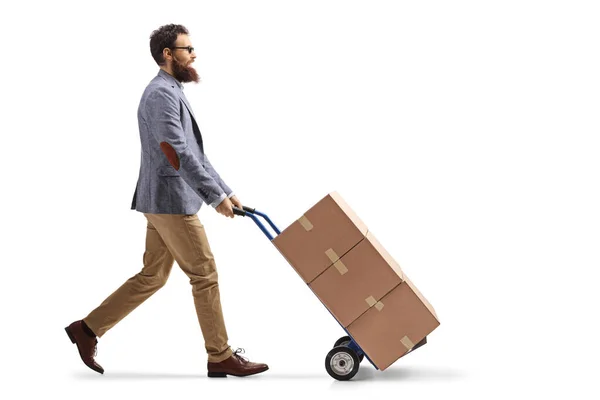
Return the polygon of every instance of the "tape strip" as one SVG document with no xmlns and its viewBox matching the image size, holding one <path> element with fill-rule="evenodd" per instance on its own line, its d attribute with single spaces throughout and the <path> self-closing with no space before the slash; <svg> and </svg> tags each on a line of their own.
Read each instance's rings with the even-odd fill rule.
<svg viewBox="0 0 600 400">
<path fill-rule="evenodd" d="M 409 350 L 413 348 L 414 347 L 414 343 L 406 336 L 404 336 L 401 340 L 402 344 Z"/>
<path fill-rule="evenodd" d="M 330 248 L 325 252 L 328 257 L 332 263 L 335 263 L 339 258 L 334 250 Z"/>
<path fill-rule="evenodd" d="M 341 260 L 339 260 L 334 263 L 334 266 L 338 271 L 341 275 L 343 275 L 348 272 L 348 270 L 347 268 Z"/>
<path fill-rule="evenodd" d="M 306 231 L 309 231 L 313 229 L 313 225 L 312 224 L 308 219 L 307 217 L 303 215 L 302 217 L 298 219 L 298 221 L 303 227 Z"/>
<path fill-rule="evenodd" d="M 369 297 L 365 299 L 365 300 L 369 306 L 370 307 L 374 306 L 377 302 L 373 296 L 369 296 Z"/>
<path fill-rule="evenodd" d="M 375 308 L 379 311 L 381 311 L 383 309 L 384 305 L 382 302 L 378 302 L 375 304 Z"/>
</svg>

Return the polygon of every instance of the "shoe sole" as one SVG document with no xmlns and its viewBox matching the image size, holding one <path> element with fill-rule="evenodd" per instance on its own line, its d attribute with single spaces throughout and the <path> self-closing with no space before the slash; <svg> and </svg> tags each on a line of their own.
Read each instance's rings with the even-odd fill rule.
<svg viewBox="0 0 600 400">
<path fill-rule="evenodd" d="M 242 374 L 244 375 L 222 372 L 208 372 L 208 377 L 213 378 L 225 378 L 229 375 L 239 377 L 244 377 L 253 375 L 261 373 L 266 371 L 270 368 L 266 367 L 268 368 L 261 370 L 247 374 Z"/>
<path fill-rule="evenodd" d="M 96 369 L 86 363 L 85 362 L 81 353 L 81 351 L 75 340 L 75 339 L 69 328 L 70 327 L 65 327 L 65 330 L 70 340 L 74 345 L 75 343 L 77 348 L 81 359 L 84 363 L 87 366 L 91 369 L 98 373 L 102 374 L 105 372 Z"/>
</svg>

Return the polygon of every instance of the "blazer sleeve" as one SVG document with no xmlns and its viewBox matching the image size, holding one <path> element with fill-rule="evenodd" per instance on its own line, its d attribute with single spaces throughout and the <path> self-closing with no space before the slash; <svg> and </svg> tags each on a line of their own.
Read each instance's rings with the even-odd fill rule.
<svg viewBox="0 0 600 400">
<path fill-rule="evenodd" d="M 149 94 L 146 103 L 147 123 L 148 129 L 157 141 L 169 162 L 189 186 L 208 204 L 215 207 L 226 197 L 226 193 L 193 153 L 188 146 L 180 120 L 180 105 L 179 100 L 173 92 L 164 87 L 157 87 L 153 92 Z"/>
</svg>

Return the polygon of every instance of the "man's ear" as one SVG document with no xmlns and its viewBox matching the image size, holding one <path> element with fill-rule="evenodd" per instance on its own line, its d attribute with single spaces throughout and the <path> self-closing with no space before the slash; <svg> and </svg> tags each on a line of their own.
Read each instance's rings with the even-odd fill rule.
<svg viewBox="0 0 600 400">
<path fill-rule="evenodd" d="M 165 61 L 172 56 L 171 50 L 168 48 L 164 48 L 163 51 L 163 57 L 165 60 Z"/>
</svg>

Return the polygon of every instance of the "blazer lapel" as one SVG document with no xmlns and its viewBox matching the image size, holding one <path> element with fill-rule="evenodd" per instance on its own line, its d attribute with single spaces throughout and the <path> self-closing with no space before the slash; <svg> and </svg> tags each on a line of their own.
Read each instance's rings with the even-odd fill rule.
<svg viewBox="0 0 600 400">
<path fill-rule="evenodd" d="M 191 107 L 188 102 L 187 99 L 183 93 L 184 92 L 180 92 L 179 96 L 183 101 L 191 116 L 194 134 L 196 137 L 200 146 L 202 153 L 204 153 L 203 146 L 203 142 L 201 134 Z"/>
<path fill-rule="evenodd" d="M 183 101 L 186 106 L 186 107 L 190 113 L 193 119 L 195 120 L 195 117 L 191 107 L 188 102 L 187 99 L 183 93 L 183 92 L 180 91 L 179 94 L 180 97 Z"/>
<path fill-rule="evenodd" d="M 170 86 L 174 88 L 177 87 L 174 85 L 180 85 L 176 81 L 174 77 L 173 77 L 163 70 L 161 69 L 160 68 L 157 75 L 163 78 Z M 179 97 L 181 98 L 186 106 L 186 107 L 194 119 L 195 119 L 195 117 L 191 108 L 191 107 L 188 102 L 187 99 L 181 89 L 178 92 Z"/>
</svg>

